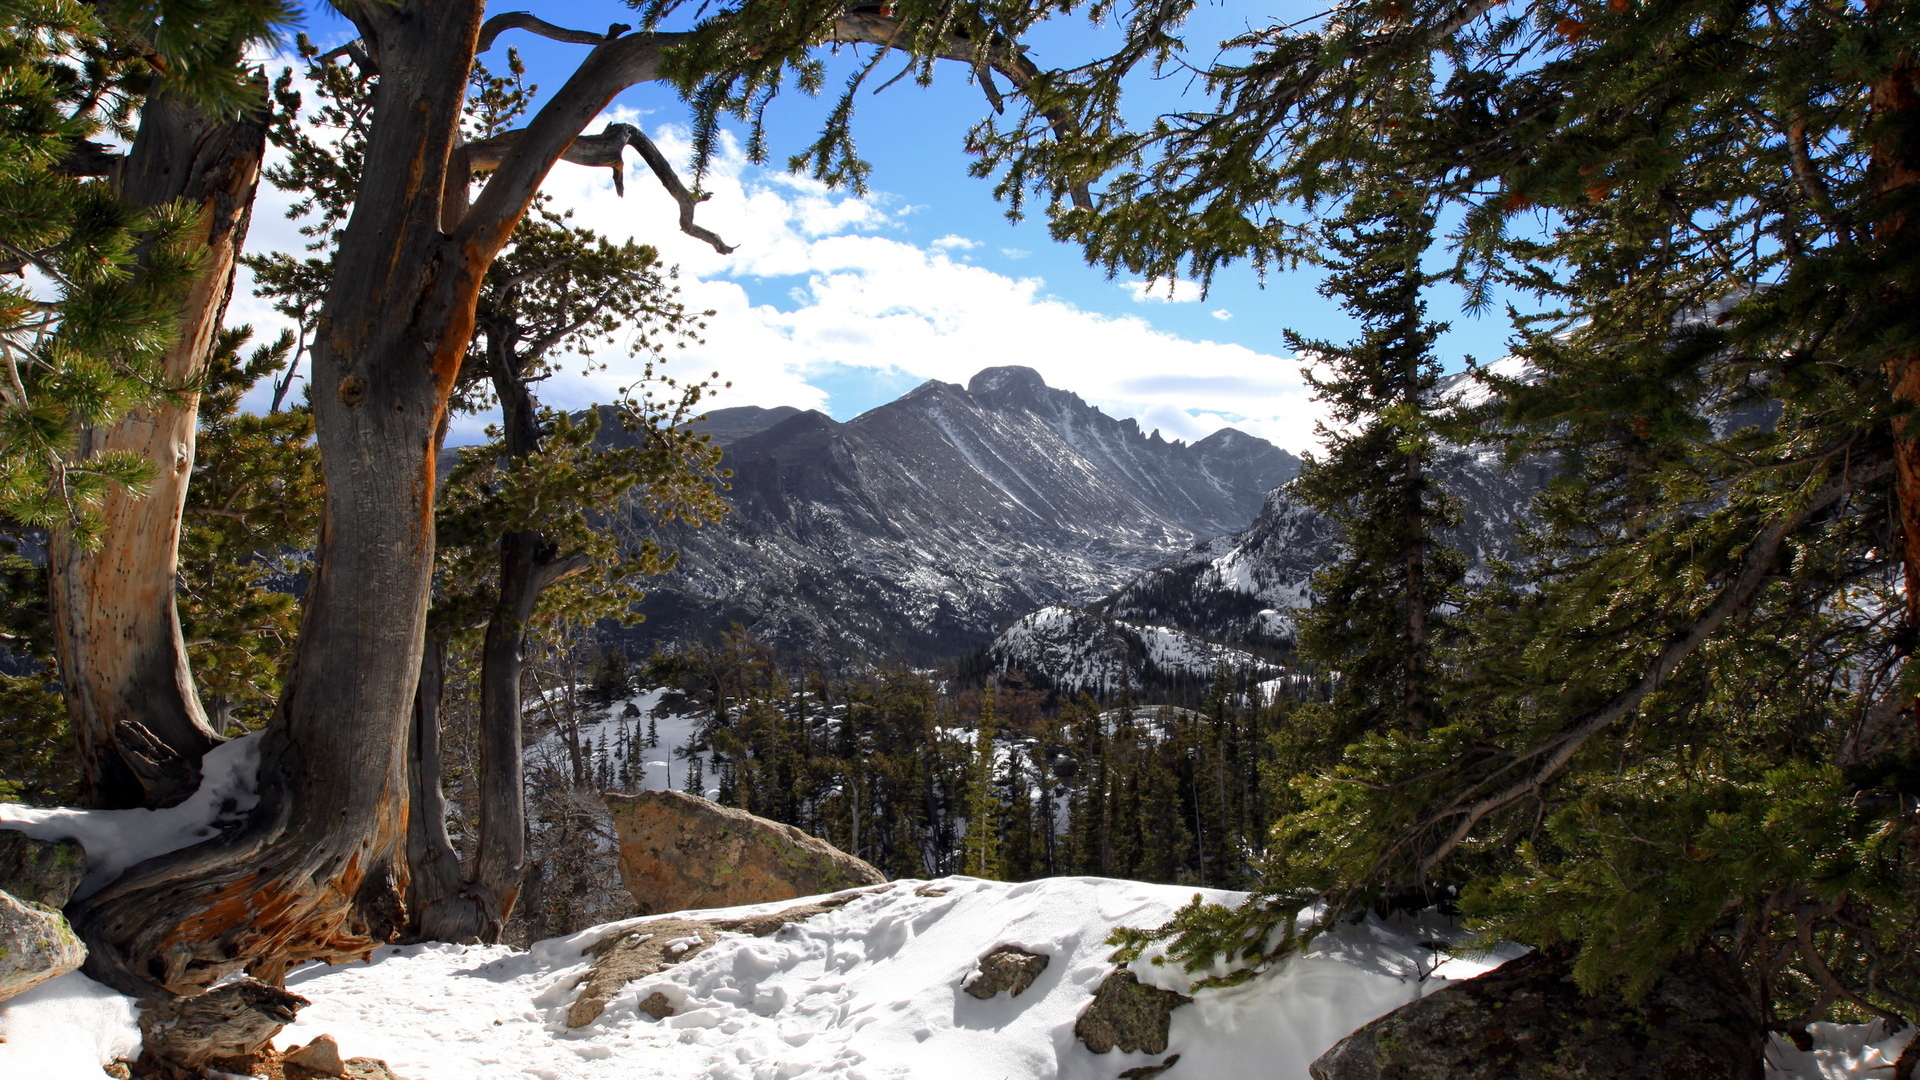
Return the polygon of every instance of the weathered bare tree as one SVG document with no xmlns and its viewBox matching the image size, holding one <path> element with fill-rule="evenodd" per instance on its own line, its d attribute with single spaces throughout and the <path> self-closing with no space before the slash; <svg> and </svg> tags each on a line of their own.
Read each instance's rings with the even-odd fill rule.
<svg viewBox="0 0 1920 1080">
<path fill-rule="evenodd" d="M 257 807 L 234 833 L 142 863 L 69 911 L 91 948 L 90 973 L 125 992 L 192 994 L 243 968 L 272 982 L 296 961 L 358 959 L 396 936 L 405 922 L 408 723 L 419 673 L 434 551 L 433 517 L 438 433 L 474 330 L 476 304 L 489 267 L 525 214 L 551 166 L 564 158 L 604 164 L 604 149 L 581 134 L 619 90 L 671 74 L 690 87 L 704 68 L 765 65 L 834 41 L 867 42 L 999 70 L 1017 84 L 1030 68 L 986 36 L 953 34 L 955 5 L 944 0 L 883 9 L 833 3 L 741 5 L 687 32 L 567 32 L 526 15 L 503 16 L 485 25 L 481 0 L 338 3 L 361 35 L 348 52 L 377 81 L 358 199 L 344 229 L 311 351 L 314 408 L 327 488 L 327 506 L 299 642 L 276 718 L 261 739 Z M 467 199 L 476 153 L 459 142 L 460 117 L 473 56 L 509 27 L 590 46 L 585 60 L 524 128 L 500 139 L 494 167 L 475 198 Z M 694 195 L 669 184 L 687 219 Z"/>
</svg>

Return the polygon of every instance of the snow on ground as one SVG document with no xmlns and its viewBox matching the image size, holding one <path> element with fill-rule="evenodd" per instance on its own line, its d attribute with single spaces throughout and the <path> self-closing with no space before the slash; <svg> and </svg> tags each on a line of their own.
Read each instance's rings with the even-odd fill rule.
<svg viewBox="0 0 1920 1080">
<path fill-rule="evenodd" d="M 1093 878 L 1057 878 L 1014 885 L 955 876 L 930 883 L 904 881 L 765 938 L 732 935 L 685 963 L 627 985 L 593 1024 L 570 1031 L 563 1022 L 594 943 L 644 920 L 615 923 L 515 952 L 505 947 L 434 944 L 382 948 L 369 963 L 306 967 L 289 975 L 289 988 L 313 1001 L 276 1041 L 281 1047 L 331 1033 L 349 1056 L 382 1057 L 404 1080 L 759 1080 L 920 1078 L 1106 1080 L 1165 1055 L 1089 1053 L 1072 1035 L 1073 1023 L 1110 967 L 1105 937 L 1114 925 L 1157 925 L 1193 895 L 1193 889 Z M 1380 1014 L 1498 961 L 1435 960 L 1419 944 L 1429 933 L 1371 922 L 1320 936 L 1311 950 L 1236 988 L 1205 989 L 1173 1016 L 1168 1052 L 1182 1055 L 1163 1080 L 1306 1080 L 1308 1064 L 1341 1036 Z M 0 1005 L 0 1076 L 55 1080 L 100 1080 L 100 1064 L 138 1043 L 131 1002 L 74 973 Z M 1775 1041 L 1773 1080 L 1841 1080 L 1882 1075 L 1907 1039 L 1870 1026 L 1814 1025 L 1823 1049 L 1804 1056 Z M 1015 944 L 1052 957 L 1048 968 L 1024 995 L 979 1001 L 960 991 L 979 956 L 998 944 Z M 657 990 L 677 1005 L 678 1014 L 656 1022 L 637 1005 Z M 1179 973 L 1139 961 L 1135 970 L 1157 984 L 1180 983 Z M 782 908 L 791 902 L 690 913 L 736 915 Z"/>
</svg>

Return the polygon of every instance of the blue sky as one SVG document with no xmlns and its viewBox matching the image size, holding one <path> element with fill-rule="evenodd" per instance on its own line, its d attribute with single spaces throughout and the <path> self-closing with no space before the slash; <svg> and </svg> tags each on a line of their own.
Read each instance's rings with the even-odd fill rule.
<svg viewBox="0 0 1920 1080">
<path fill-rule="evenodd" d="M 637 161 L 628 171 L 627 198 L 615 198 L 607 172 L 560 164 L 547 188 L 579 221 L 608 234 L 655 244 L 679 267 L 687 302 L 716 311 L 704 341 L 667 370 L 695 378 L 712 370 L 731 383 L 712 403 L 817 407 L 844 421 L 933 377 L 961 383 L 980 367 L 1017 362 L 1039 368 L 1048 381 L 1172 437 L 1193 439 L 1230 424 L 1299 451 L 1311 444 L 1315 410 L 1282 339 L 1283 328 L 1338 341 L 1353 330 L 1335 304 L 1315 294 L 1315 272 L 1271 273 L 1263 286 L 1249 267 L 1229 268 L 1202 299 L 1190 285 L 1148 292 L 1140 281 L 1110 280 L 1073 248 L 1050 240 L 1041 214 L 1010 224 L 988 181 L 968 177 L 962 136 L 987 110 L 984 98 L 959 67 L 949 65 L 924 90 L 907 79 L 862 100 L 854 135 L 872 169 L 865 198 L 722 156 L 700 218 L 740 249 L 726 259 L 676 233 L 673 208 Z M 1509 330 L 1502 315 L 1465 315 L 1443 291 L 1432 298 L 1432 317 L 1454 324 L 1438 348 L 1449 370 L 1470 353 L 1484 362 L 1501 356 Z M 671 154 L 685 152 L 686 109 L 667 87 L 641 85 L 617 97 L 610 116 L 639 123 Z M 1315 14 L 1317 5 L 1279 0 L 1268 5 L 1224 4 L 1202 7 L 1186 37 L 1200 57 L 1251 19 L 1290 21 Z M 507 45 L 521 49 L 533 83 L 556 90 L 587 49 L 509 32 L 484 59 L 502 69 Z M 829 101 L 784 94 L 769 114 L 775 164 L 809 141 Z M 1032 56 L 1044 66 L 1097 56 L 1107 33 L 1076 19 L 1046 27 L 1031 40 Z M 632 361 L 602 355 L 610 370 L 555 379 L 546 389 L 555 404 L 575 406 L 605 397 L 632 376 Z M 597 29 L 632 17 L 621 2 L 573 0 L 563 4 L 503 4 L 498 10 L 530 10 L 558 24 Z M 286 198 L 264 190 L 249 246 L 292 248 L 297 241 L 279 213 Z M 1141 83 L 1133 103 L 1141 115 L 1199 99 L 1189 76 Z M 305 30 L 325 46 L 351 35 L 349 23 L 321 5 L 308 14 Z M 266 311 L 237 297 L 235 317 L 270 324 Z M 855 60 L 849 51 L 827 81 L 834 88 Z"/>
</svg>

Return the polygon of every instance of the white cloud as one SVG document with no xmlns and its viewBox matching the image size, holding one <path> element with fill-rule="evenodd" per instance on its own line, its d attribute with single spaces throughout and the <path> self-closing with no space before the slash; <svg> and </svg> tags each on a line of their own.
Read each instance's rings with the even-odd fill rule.
<svg viewBox="0 0 1920 1080">
<path fill-rule="evenodd" d="M 1147 281 L 1136 280 L 1120 282 L 1120 286 L 1128 291 L 1133 302 L 1181 303 L 1196 302 L 1202 299 L 1202 289 L 1197 283 L 1177 279 L 1156 279 Z"/>
<path fill-rule="evenodd" d="M 883 195 L 860 197 L 834 192 L 809 179 L 751 168 L 729 141 L 701 185 L 712 196 L 698 208 L 697 220 L 736 248 L 726 256 L 677 230 L 677 208 L 642 166 L 629 168 L 626 198 L 615 197 L 607 171 L 559 164 L 544 189 L 580 223 L 618 240 L 629 238 L 659 247 L 664 263 L 678 266 L 682 301 L 693 310 L 712 310 L 702 341 L 674 354 L 664 371 L 691 380 L 715 371 L 726 384 L 709 404 L 824 408 L 829 395 L 809 373 L 859 370 L 964 383 L 981 368 L 1001 363 L 1035 367 L 1051 385 L 1073 391 L 1115 416 L 1133 416 L 1173 437 L 1193 440 L 1229 424 L 1296 451 L 1312 445 L 1316 408 L 1296 371 L 1300 364 L 1233 344 L 1189 340 L 1157 329 L 1142 317 L 1091 312 L 1051 295 L 1039 277 L 1012 277 L 954 258 L 979 242 L 949 234 L 921 248 L 904 240 L 899 220 L 913 209 Z M 616 354 L 605 370 L 583 375 L 575 364 L 545 385 L 547 400 L 568 407 L 608 398 L 639 375 L 637 362 Z M 279 216 L 286 200 L 263 189 L 250 246 L 297 250 L 297 238 Z M 649 130 L 670 160 L 684 161 L 689 144 L 670 127 Z M 237 294 L 234 317 L 269 323 L 262 303 Z M 1196 286 L 1171 283 L 1176 301 L 1198 299 Z M 1153 299 L 1165 300 L 1170 283 L 1156 284 Z M 454 433 L 471 440 L 481 424 Z"/>
<path fill-rule="evenodd" d="M 1231 320 L 1233 316 L 1232 312 L 1226 309 L 1217 309 L 1209 313 L 1215 319 L 1223 322 Z"/>
</svg>

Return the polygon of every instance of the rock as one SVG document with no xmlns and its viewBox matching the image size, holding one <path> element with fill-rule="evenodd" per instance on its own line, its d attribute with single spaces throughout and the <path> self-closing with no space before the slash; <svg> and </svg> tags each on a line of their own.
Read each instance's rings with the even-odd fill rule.
<svg viewBox="0 0 1920 1080">
<path fill-rule="evenodd" d="M 850 892 L 814 903 L 789 907 L 775 912 L 733 919 L 695 920 L 670 917 L 647 921 L 592 947 L 595 959 L 568 1014 L 568 1026 L 573 1029 L 589 1024 L 601 1015 L 607 1002 L 629 983 L 691 958 L 713 944 L 722 932 L 769 936 L 792 924 L 847 904 L 862 893 Z M 675 1014 L 675 1007 L 665 995 L 656 991 L 638 1005 L 656 1020 Z"/>
<path fill-rule="evenodd" d="M 610 794 L 605 797 L 619 836 L 619 865 L 623 883 L 644 912 L 651 913 L 767 902 L 885 882 L 885 877 L 871 865 L 793 827 L 720 806 L 699 797 L 671 791 L 648 791 L 633 795 Z"/>
<path fill-rule="evenodd" d="M 1569 958 L 1536 951 L 1478 978 L 1447 987 L 1383 1016 L 1344 1038 L 1309 1067 L 1313 1080 L 1509 1080 L 1514 1077 L 1552 1077 L 1559 1080 L 1762 1080 L 1766 1037 L 1761 1016 L 1731 974 L 1718 961 L 1687 960 L 1671 968 L 1636 1006 L 1610 995 L 1586 996 L 1574 985 Z"/>
<path fill-rule="evenodd" d="M 596 957 L 568 1014 L 568 1028 L 577 1028 L 592 1022 L 600 1016 L 608 1002 L 627 984 L 697 955 L 718 940 L 718 932 L 711 924 L 694 920 L 664 918 L 644 923 L 625 933 L 601 942 L 592 949 Z"/>
<path fill-rule="evenodd" d="M 339 1052 L 337 1042 L 330 1035 L 322 1034 L 306 1045 L 289 1048 L 282 1056 L 282 1062 L 298 1065 L 311 1072 L 327 1076 L 340 1077 L 346 1073 L 346 1065 Z"/>
<path fill-rule="evenodd" d="M 383 1059 L 361 1057 L 346 1060 L 345 1080 L 399 1080 Z"/>
<path fill-rule="evenodd" d="M 0 1002 L 48 980 L 76 969 L 86 960 L 86 948 L 61 913 L 52 907 L 19 899 L 0 891 Z"/>
<path fill-rule="evenodd" d="M 1097 988 L 1092 1002 L 1082 1011 L 1075 1024 L 1074 1033 L 1092 1052 L 1103 1054 L 1117 1048 L 1125 1052 L 1163 1053 L 1167 1047 L 1170 1018 L 1173 1009 L 1190 1002 L 1191 998 L 1177 993 L 1140 984 L 1131 971 L 1118 969 L 1109 974 Z"/>
<path fill-rule="evenodd" d="M 978 999 L 989 999 L 1004 991 L 1011 991 L 1011 996 L 1017 997 L 1035 981 L 1048 965 L 1050 958 L 1012 945 L 1001 945 L 982 956 L 978 962 L 978 972 L 962 986 L 966 993 Z"/>
<path fill-rule="evenodd" d="M 247 977 L 222 985 L 197 996 L 156 999 L 144 1002 L 139 1024 L 143 1037 L 143 1050 L 136 1072 L 146 1077 L 199 1076 L 201 1066 L 214 1059 L 241 1057 L 259 1052 L 310 1001 L 298 995 Z"/>
<path fill-rule="evenodd" d="M 57 909 L 64 908 L 86 873 L 85 852 L 78 843 L 71 840 L 50 841 L 35 839 L 17 830 L 0 827 L 0 889 L 18 899 Z"/>
<path fill-rule="evenodd" d="M 1120 1080 L 1151 1080 L 1174 1066 L 1180 1059 L 1181 1055 L 1176 1053 L 1171 1055 L 1160 1063 L 1140 1066 L 1125 1070 L 1118 1074 Z"/>
</svg>

